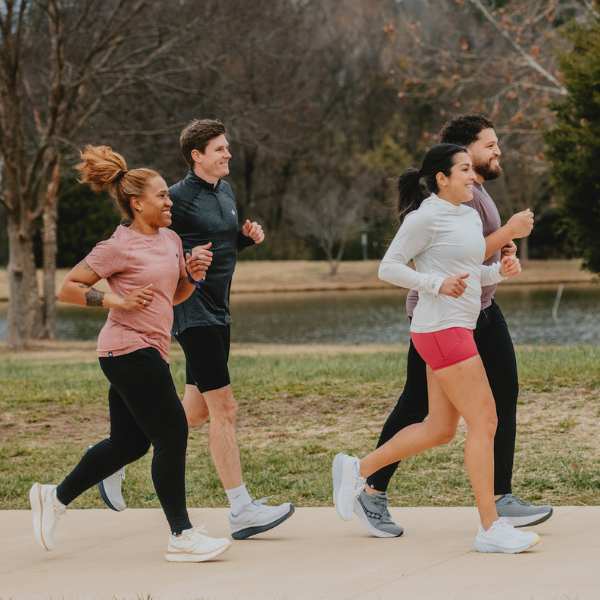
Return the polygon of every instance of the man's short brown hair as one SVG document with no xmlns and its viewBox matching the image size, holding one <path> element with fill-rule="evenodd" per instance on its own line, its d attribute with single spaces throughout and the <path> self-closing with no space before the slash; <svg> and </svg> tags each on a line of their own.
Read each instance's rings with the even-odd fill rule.
<svg viewBox="0 0 600 600">
<path fill-rule="evenodd" d="M 180 135 L 180 147 L 185 160 L 189 167 L 193 168 L 194 162 L 191 156 L 191 152 L 195 149 L 204 154 L 207 145 L 210 140 L 226 133 L 224 125 L 218 120 L 203 119 L 201 120 L 195 120 L 189 123 L 182 131 Z"/>
</svg>

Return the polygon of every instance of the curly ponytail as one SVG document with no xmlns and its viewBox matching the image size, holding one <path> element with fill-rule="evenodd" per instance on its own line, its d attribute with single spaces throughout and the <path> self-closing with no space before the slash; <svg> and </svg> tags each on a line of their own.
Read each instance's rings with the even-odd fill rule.
<svg viewBox="0 0 600 600">
<path fill-rule="evenodd" d="M 145 195 L 146 187 L 153 178 L 160 176 L 157 172 L 144 168 L 135 169 L 128 171 L 125 161 L 121 155 L 115 152 L 109 146 L 95 146 L 87 145 L 80 153 L 81 162 L 75 167 L 81 174 L 80 183 L 89 183 L 92 190 L 98 192 L 108 188 L 111 195 L 116 201 L 123 216 L 133 220 L 134 216 L 131 206 L 131 198 Z"/>
</svg>

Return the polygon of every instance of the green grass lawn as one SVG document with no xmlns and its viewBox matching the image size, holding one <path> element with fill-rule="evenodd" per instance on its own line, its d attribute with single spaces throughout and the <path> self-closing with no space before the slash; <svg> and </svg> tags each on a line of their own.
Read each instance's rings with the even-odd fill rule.
<svg viewBox="0 0 600 600">
<path fill-rule="evenodd" d="M 253 497 L 275 495 L 274 502 L 290 501 L 299 506 L 324 506 L 332 504 L 330 468 L 334 454 L 341 450 L 361 456 L 375 447 L 381 427 L 396 401 L 404 383 L 406 358 L 404 353 L 320 354 L 317 346 L 313 355 L 233 356 L 230 363 L 232 378 L 239 405 L 238 436 L 246 482 Z M 49 355 L 40 357 L 0 355 L 0 509 L 28 509 L 28 489 L 34 481 L 60 483 L 87 447 L 108 435 L 108 415 L 106 397 L 108 385 L 97 362 L 84 353 L 80 357 L 60 358 Z M 529 500 L 560 505 L 600 504 L 600 348 L 550 348 L 518 349 L 521 384 L 518 418 L 519 425 L 515 461 L 514 491 Z M 392 506 L 461 506 L 474 504 L 462 457 L 466 430 L 463 423 L 453 443 L 407 460 L 401 465 L 389 491 Z M 208 424 L 191 430 L 188 445 L 187 490 L 189 506 L 227 506 L 227 500 L 208 452 Z M 150 455 L 128 467 L 123 495 L 129 507 L 159 507 L 150 477 Z M 75 508 L 104 507 L 97 490 L 91 489 L 71 504 Z M 184 384 L 184 363 L 176 357 L 171 368 L 180 394 Z"/>
</svg>

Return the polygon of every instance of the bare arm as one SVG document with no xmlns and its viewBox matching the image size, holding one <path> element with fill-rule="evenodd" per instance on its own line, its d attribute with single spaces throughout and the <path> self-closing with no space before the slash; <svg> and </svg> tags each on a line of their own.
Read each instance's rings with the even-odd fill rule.
<svg viewBox="0 0 600 600">
<path fill-rule="evenodd" d="M 129 310 L 139 310 L 148 306 L 152 302 L 153 293 L 148 286 L 133 291 L 126 295 L 120 295 L 110 292 L 103 292 L 93 287 L 94 284 L 101 280 L 100 276 L 83 260 L 68 273 L 60 288 L 58 296 L 60 301 L 80 306 L 112 308 L 117 307 Z"/>
<path fill-rule="evenodd" d="M 528 209 L 512 216 L 506 224 L 496 231 L 485 237 L 486 246 L 485 261 L 507 245 L 512 240 L 527 237 L 533 228 L 534 222 L 534 214 Z"/>
</svg>

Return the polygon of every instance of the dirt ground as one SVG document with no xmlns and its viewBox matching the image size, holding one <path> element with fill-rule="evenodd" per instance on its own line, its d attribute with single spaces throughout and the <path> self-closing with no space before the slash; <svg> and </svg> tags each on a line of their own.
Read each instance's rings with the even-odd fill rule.
<svg viewBox="0 0 600 600">
<path fill-rule="evenodd" d="M 339 398 L 333 395 L 307 395 L 300 402 L 296 395 L 283 392 L 277 399 L 256 399 L 241 404 L 237 427 L 240 437 L 258 448 L 267 445 L 271 439 L 284 438 L 292 445 L 301 445 L 319 438 L 323 444 L 325 439 L 332 437 L 339 441 L 347 437 L 350 444 L 356 436 L 356 423 L 360 423 L 361 432 L 379 431 L 397 397 L 362 397 L 358 388 L 358 396 L 344 399 L 342 411 Z M 539 393 L 528 391 L 521 391 L 518 410 L 520 444 L 526 453 L 533 450 L 530 446 L 547 437 L 584 442 L 590 452 L 596 454 L 600 448 L 600 394 L 581 388 L 563 388 L 549 392 Z M 87 406 L 84 416 L 74 417 L 72 410 L 67 407 L 62 410 L 50 409 L 48 414 L 15 409 L 0 416 L 0 424 L 11 423 L 10 430 L 3 429 L 0 438 L 9 438 L 12 432 L 43 433 L 45 439 L 70 439 L 74 441 L 92 439 L 105 434 L 108 426 L 108 415 L 104 405 Z M 466 436 L 466 426 L 462 419 L 453 444 L 462 444 Z"/>
</svg>

